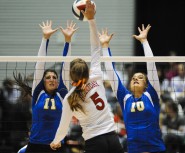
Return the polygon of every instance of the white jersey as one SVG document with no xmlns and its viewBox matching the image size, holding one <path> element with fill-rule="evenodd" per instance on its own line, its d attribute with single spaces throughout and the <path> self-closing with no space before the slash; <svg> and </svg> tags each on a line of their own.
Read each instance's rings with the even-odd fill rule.
<svg viewBox="0 0 185 153">
<path fill-rule="evenodd" d="M 105 95 L 105 89 L 103 84 L 101 67 L 100 60 L 100 51 L 101 49 L 99 39 L 97 33 L 96 24 L 95 20 L 90 20 L 89 23 L 90 29 L 91 51 L 92 60 L 91 61 L 90 76 L 86 86 L 84 98 L 84 102 L 81 102 L 81 104 L 85 113 L 82 112 L 78 110 L 79 111 L 73 111 L 71 110 L 67 99 L 70 94 L 74 91 L 76 87 L 73 87 L 65 97 L 63 103 L 63 111 L 59 127 L 55 136 L 53 143 L 57 144 L 59 142 L 64 138 L 68 131 L 68 129 L 72 116 L 75 116 L 79 121 L 82 128 L 83 133 L 82 137 L 86 140 L 102 134 L 109 133 L 107 132 L 115 131 L 115 125 L 110 108 Z"/>
</svg>

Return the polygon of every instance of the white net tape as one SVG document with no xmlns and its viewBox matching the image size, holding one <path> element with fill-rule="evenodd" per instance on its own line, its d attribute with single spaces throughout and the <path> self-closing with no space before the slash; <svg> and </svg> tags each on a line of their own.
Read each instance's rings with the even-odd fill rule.
<svg viewBox="0 0 185 153">
<path fill-rule="evenodd" d="M 149 57 L 131 56 L 113 56 L 111 57 L 101 57 L 101 62 L 137 62 L 185 62 L 185 56 L 161 56 Z M 57 56 L 18 56 L 20 57 L 14 56 L 1 56 L 0 58 L 0 62 L 34 62 L 38 61 L 53 62 L 60 62 L 62 61 L 67 62 L 71 61 L 76 58 L 81 58 L 88 62 L 92 59 L 91 58 L 90 56 L 69 56 L 65 57 Z"/>
</svg>

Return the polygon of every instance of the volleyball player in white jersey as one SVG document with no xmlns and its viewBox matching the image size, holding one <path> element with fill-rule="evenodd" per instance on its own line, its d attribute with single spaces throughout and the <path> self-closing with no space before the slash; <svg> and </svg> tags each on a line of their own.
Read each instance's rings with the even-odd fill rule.
<svg viewBox="0 0 185 153">
<path fill-rule="evenodd" d="M 97 32 L 95 19 L 94 18 L 95 13 L 94 6 L 89 0 L 87 0 L 86 5 L 86 10 L 81 12 L 86 16 L 88 20 L 90 31 L 91 53 L 92 58 L 91 61 L 90 74 L 89 69 L 85 61 L 81 59 L 76 59 L 71 62 L 70 67 L 70 76 L 73 82 L 72 84 L 73 86 L 69 92 L 64 99 L 63 104 L 63 112 L 59 126 L 54 139 L 50 145 L 53 150 L 61 146 L 60 142 L 66 135 L 68 131 L 69 124 L 73 115 L 79 120 L 84 135 L 82 135 L 85 140 L 85 153 L 123 153 L 123 149 L 115 132 L 115 125 L 105 94 L 105 89 L 103 85 L 101 66 L 100 59 L 100 52 L 101 48 Z"/>
<path fill-rule="evenodd" d="M 125 125 L 127 133 L 127 137 L 128 153 L 163 153 L 165 150 L 165 146 L 162 137 L 161 131 L 159 125 L 159 120 L 160 106 L 159 102 L 160 92 L 160 87 L 156 67 L 154 62 L 147 62 L 147 70 L 148 76 L 142 73 L 135 73 L 131 79 L 130 86 L 130 91 L 123 85 L 118 75 L 112 62 L 106 62 L 105 65 L 106 71 L 108 75 L 112 88 L 121 106 Z M 149 24 L 146 28 L 142 24 L 142 30 L 138 28 L 140 35 L 133 35 L 133 37 L 140 41 L 143 45 L 145 56 L 154 56 L 147 40 L 147 35 L 149 30 L 151 27 Z M 99 34 L 100 41 L 102 45 L 103 51 L 104 56 L 111 56 L 111 52 L 109 46 L 109 42 L 112 38 L 112 34 L 108 34 L 107 30 L 103 30 L 101 35 Z"/>
</svg>

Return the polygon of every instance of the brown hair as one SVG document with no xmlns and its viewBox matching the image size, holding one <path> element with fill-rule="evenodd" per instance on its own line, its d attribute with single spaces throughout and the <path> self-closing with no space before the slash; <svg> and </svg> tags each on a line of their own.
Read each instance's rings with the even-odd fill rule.
<svg viewBox="0 0 185 153">
<path fill-rule="evenodd" d="M 88 80 L 89 78 L 89 69 L 86 62 L 83 60 L 79 58 L 75 59 L 70 63 L 70 74 L 71 80 L 75 82 L 76 83 L 80 81 L 78 80 L 81 80 L 85 79 Z M 84 112 L 82 107 L 79 102 L 82 101 L 84 101 L 83 96 L 83 92 L 85 91 L 81 90 L 81 86 L 83 82 L 83 80 L 82 82 L 77 88 L 76 86 L 76 88 L 72 94 L 68 97 L 68 101 L 71 109 L 73 111 L 77 111 L 78 109 L 82 111 L 83 112 Z"/>
<path fill-rule="evenodd" d="M 15 82 L 18 86 L 22 88 L 25 93 L 24 97 L 26 97 L 28 95 L 32 96 L 32 89 L 29 85 L 28 80 L 27 81 L 26 76 L 22 76 L 20 73 L 14 72 L 13 73 L 13 77 L 14 75 Z M 42 80 L 43 78 L 44 80 L 45 75 L 49 72 L 53 72 L 55 75 L 56 73 L 56 75 L 58 79 L 58 75 L 56 71 L 52 69 L 46 69 L 44 72 Z"/>
</svg>

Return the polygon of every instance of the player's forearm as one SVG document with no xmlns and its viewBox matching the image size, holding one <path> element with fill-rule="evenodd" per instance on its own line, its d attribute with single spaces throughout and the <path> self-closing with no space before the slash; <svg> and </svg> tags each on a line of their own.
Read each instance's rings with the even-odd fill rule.
<svg viewBox="0 0 185 153">
<path fill-rule="evenodd" d="M 70 62 L 65 62 L 62 66 L 61 70 L 62 68 L 62 76 L 64 83 L 68 90 L 69 90 L 69 76 Z M 71 56 L 71 43 L 66 42 L 64 46 L 63 55 L 64 56 Z"/>
<path fill-rule="evenodd" d="M 113 62 L 105 62 L 105 66 L 106 72 L 109 78 L 112 89 L 115 94 L 116 95 L 117 95 L 118 85 L 118 84 L 119 80 L 118 82 L 119 77 L 120 76 L 116 75 L 116 72 L 113 65 Z M 111 53 L 108 51 L 110 51 L 109 48 L 102 48 L 103 56 L 111 56 Z"/>
<path fill-rule="evenodd" d="M 44 71 L 45 62 L 40 62 L 38 61 L 35 66 L 34 81 L 33 79 L 32 93 L 32 95 L 35 88 L 41 80 L 43 75 Z M 42 38 L 41 44 L 38 52 L 38 56 L 46 56 L 47 54 L 47 49 L 49 41 L 49 39 Z"/>
<path fill-rule="evenodd" d="M 96 23 L 95 19 L 91 20 L 88 20 L 89 24 L 90 34 L 91 52 L 91 73 L 98 74 L 101 72 L 100 54 L 101 48 L 100 44 L 97 30 Z"/>
<path fill-rule="evenodd" d="M 61 118 L 59 126 L 56 133 L 55 137 L 53 141 L 54 144 L 58 144 L 60 141 L 64 139 L 64 138 L 67 134 L 69 127 L 70 122 L 72 117 L 72 112 L 70 108 L 69 104 L 67 100 L 67 98 L 70 92 L 66 95 L 66 96 L 63 101 L 63 109 Z"/>
<path fill-rule="evenodd" d="M 147 62 L 147 72 L 148 78 L 151 84 L 158 93 L 159 96 L 160 93 L 160 87 L 158 75 L 156 67 L 155 62 Z M 149 41 L 145 41 L 141 44 L 143 45 L 144 53 L 146 57 L 153 57 L 153 53 L 148 42 Z"/>
<path fill-rule="evenodd" d="M 89 24 L 90 33 L 90 37 L 91 47 L 96 48 L 100 48 L 100 43 L 98 35 L 97 26 L 96 28 L 96 23 L 95 19 L 91 19 L 93 20 L 88 20 Z"/>
</svg>

